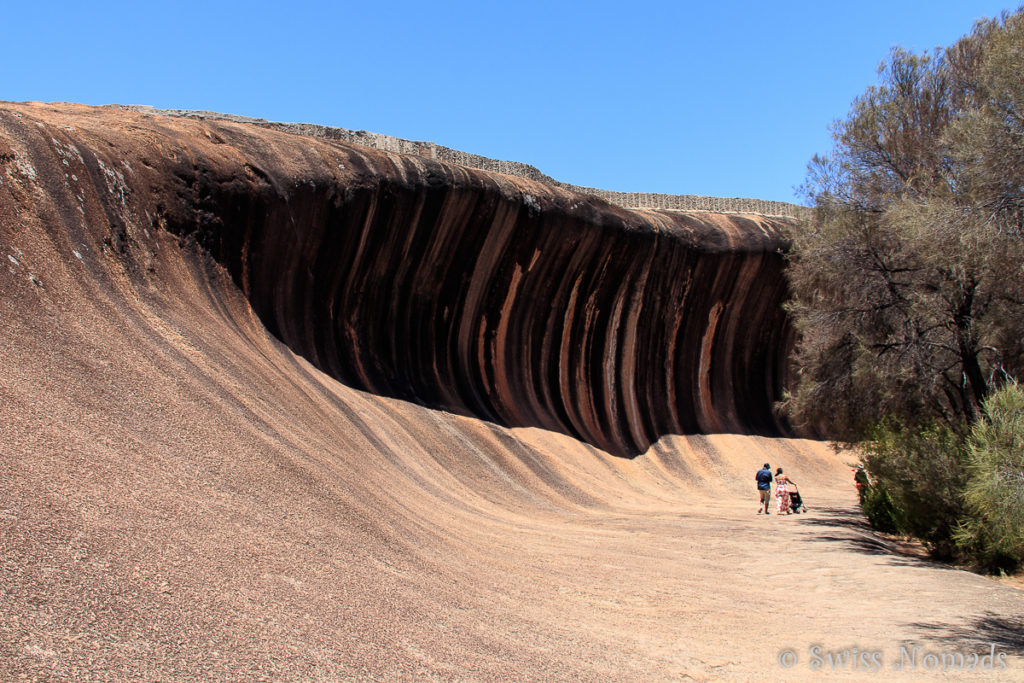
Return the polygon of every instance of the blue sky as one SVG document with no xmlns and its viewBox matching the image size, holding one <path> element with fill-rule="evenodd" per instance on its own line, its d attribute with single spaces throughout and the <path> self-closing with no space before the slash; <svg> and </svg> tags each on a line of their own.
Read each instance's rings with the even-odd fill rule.
<svg viewBox="0 0 1024 683">
<path fill-rule="evenodd" d="M 1015 3 L 968 0 L 812 2 L 533 2 L 325 2 L 298 0 L 291 2 L 36 2 L 7 3 L 1 17 L 4 59 L 0 66 L 0 99 L 146 104 L 167 108 L 205 109 L 283 121 L 311 122 L 428 141 L 491 157 L 525 162 L 562 181 L 611 190 L 734 196 L 793 201 L 810 156 L 830 148 L 829 124 L 847 113 L 851 100 L 875 80 L 878 64 L 895 44 L 918 52 L 951 44 L 980 18 L 1017 7 Z"/>
</svg>

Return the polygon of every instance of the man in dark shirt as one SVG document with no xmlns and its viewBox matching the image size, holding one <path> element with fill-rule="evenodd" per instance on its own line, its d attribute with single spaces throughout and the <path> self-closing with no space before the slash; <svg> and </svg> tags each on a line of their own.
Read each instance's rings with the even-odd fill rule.
<svg viewBox="0 0 1024 683">
<path fill-rule="evenodd" d="M 769 505 L 771 497 L 771 483 L 773 479 L 769 462 L 765 463 L 762 469 L 757 472 L 756 479 L 761 502 L 757 513 L 761 515 L 762 509 L 765 514 L 770 514 L 769 509 Z"/>
</svg>

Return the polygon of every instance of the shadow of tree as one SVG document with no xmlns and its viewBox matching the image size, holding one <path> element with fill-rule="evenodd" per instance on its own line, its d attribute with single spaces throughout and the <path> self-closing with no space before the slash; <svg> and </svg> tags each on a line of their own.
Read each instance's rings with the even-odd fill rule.
<svg viewBox="0 0 1024 683">
<path fill-rule="evenodd" d="M 863 553 L 875 555 L 899 555 L 898 551 L 880 540 L 868 537 L 860 537 L 832 535 L 819 535 L 814 540 L 845 543 L 855 550 Z"/>
<path fill-rule="evenodd" d="M 857 507 L 825 507 L 815 508 L 802 522 L 809 528 L 821 528 L 822 532 L 811 539 L 813 541 L 844 544 L 847 550 L 879 556 L 888 556 L 891 563 L 908 566 L 947 566 L 923 556 L 919 550 L 913 551 L 886 537 L 873 529 Z"/>
<path fill-rule="evenodd" d="M 871 531 L 871 527 L 859 509 L 855 507 L 833 507 L 825 506 L 815 508 L 806 513 L 806 523 L 817 526 L 850 528 L 865 531 Z"/>
<path fill-rule="evenodd" d="M 1024 617 L 1009 617 L 989 612 L 966 623 L 954 625 L 946 623 L 913 623 L 908 625 L 922 632 L 928 641 L 952 647 L 989 648 L 992 644 L 999 650 L 1015 655 L 1024 655 Z"/>
</svg>

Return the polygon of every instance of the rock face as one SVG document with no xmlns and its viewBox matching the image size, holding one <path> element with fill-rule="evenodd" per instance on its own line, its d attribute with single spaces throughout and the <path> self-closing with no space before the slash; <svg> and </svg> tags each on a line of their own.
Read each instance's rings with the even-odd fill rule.
<svg viewBox="0 0 1024 683">
<path fill-rule="evenodd" d="M 783 276 L 784 220 L 767 217 L 627 209 L 536 181 L 234 122 L 173 118 L 109 107 L 0 105 L 0 201 L 7 216 L 38 209 L 66 249 L 92 244 L 122 262 L 134 279 L 156 278 L 154 231 L 171 231 L 183 245 L 194 241 L 225 267 L 268 329 L 292 349 L 335 378 L 360 389 L 510 426 L 533 426 L 569 434 L 616 455 L 639 454 L 662 435 L 724 432 L 781 435 L 788 429 L 771 410 L 786 384 L 786 361 L 793 333 L 781 306 L 787 292 Z"/>
</svg>

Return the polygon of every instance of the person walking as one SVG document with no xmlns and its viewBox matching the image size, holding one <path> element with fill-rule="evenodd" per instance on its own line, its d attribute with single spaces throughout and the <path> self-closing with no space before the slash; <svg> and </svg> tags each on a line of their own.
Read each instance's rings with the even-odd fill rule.
<svg viewBox="0 0 1024 683">
<path fill-rule="evenodd" d="M 788 477 L 783 473 L 783 469 L 779 466 L 775 474 L 776 490 L 775 495 L 777 503 L 777 514 L 791 514 L 790 497 L 788 489 L 789 485 Z"/>
<path fill-rule="evenodd" d="M 757 472 L 756 476 L 757 486 L 760 497 L 760 503 L 758 513 L 760 515 L 762 511 L 766 514 L 770 514 L 769 507 L 771 496 L 771 483 L 773 478 L 769 463 L 764 463 L 763 468 Z"/>
</svg>

